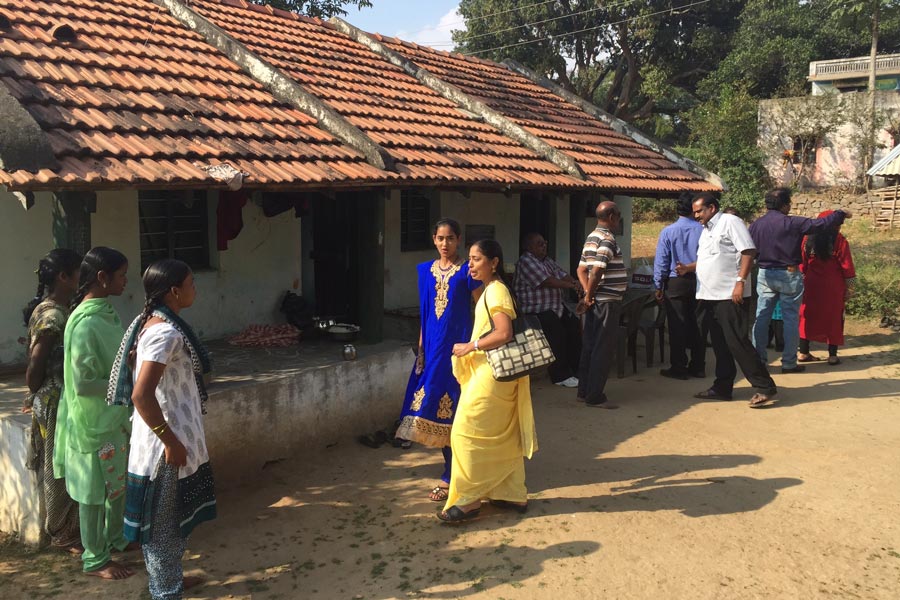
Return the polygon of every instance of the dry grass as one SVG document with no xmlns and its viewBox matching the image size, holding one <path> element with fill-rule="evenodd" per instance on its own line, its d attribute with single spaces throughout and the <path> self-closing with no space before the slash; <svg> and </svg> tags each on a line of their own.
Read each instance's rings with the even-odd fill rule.
<svg viewBox="0 0 900 600">
<path fill-rule="evenodd" d="M 657 241 L 660 231 L 670 222 L 652 221 L 646 222 L 635 222 L 632 226 L 632 256 L 633 260 L 644 258 L 648 259 L 652 262 L 655 256 Z"/>
</svg>

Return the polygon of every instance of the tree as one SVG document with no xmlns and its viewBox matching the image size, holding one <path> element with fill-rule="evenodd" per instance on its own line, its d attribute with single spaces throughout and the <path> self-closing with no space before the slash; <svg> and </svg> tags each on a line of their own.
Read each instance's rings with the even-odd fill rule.
<svg viewBox="0 0 900 600">
<path fill-rule="evenodd" d="M 757 212 L 764 192 L 771 185 L 764 165 L 762 152 L 757 145 L 757 121 L 758 101 L 749 94 L 746 88 L 729 86 L 721 89 L 715 99 L 704 102 L 686 115 L 687 124 L 691 132 L 688 147 L 679 149 L 684 153 L 719 175 L 729 184 L 729 190 L 723 195 L 723 203 L 734 208 L 746 218 Z"/>
<path fill-rule="evenodd" d="M 865 174 L 873 163 L 879 126 L 878 122 L 884 118 L 879 116 L 876 107 L 876 64 L 882 20 L 892 16 L 896 19 L 900 4 L 897 0 L 865 0 L 849 1 L 827 0 L 835 16 L 848 26 L 858 30 L 861 23 L 868 26 L 871 35 L 869 76 L 868 83 L 868 109 L 863 122 L 858 124 L 865 128 L 862 132 L 861 159 L 861 170 Z M 870 179 L 866 173 L 864 177 L 864 187 L 869 188 Z"/>
<path fill-rule="evenodd" d="M 746 0 L 723 0 L 695 5 L 691 0 L 682 0 L 680 5 L 672 0 L 645 0 L 638 2 L 583 0 L 521 0 L 513 4 L 506 0 L 461 0 L 459 10 L 466 21 L 466 30 L 453 32 L 458 51 L 496 60 L 511 58 L 524 64 L 625 120 L 655 124 L 659 118 L 665 121 L 673 133 L 677 127 L 677 114 L 697 103 L 693 89 L 703 77 L 713 70 L 727 48 L 723 42 L 728 36 L 728 30 Z"/>
<path fill-rule="evenodd" d="M 344 9 L 347 5 L 362 8 L 372 7 L 371 0 L 249 0 L 252 4 L 269 5 L 273 7 L 294 12 L 308 16 L 326 19 L 332 16 L 346 16 L 348 12 Z"/>
</svg>

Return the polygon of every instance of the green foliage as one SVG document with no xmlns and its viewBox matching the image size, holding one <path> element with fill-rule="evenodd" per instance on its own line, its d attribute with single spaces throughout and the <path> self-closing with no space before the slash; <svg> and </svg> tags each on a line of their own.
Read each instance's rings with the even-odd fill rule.
<svg viewBox="0 0 900 600">
<path fill-rule="evenodd" d="M 722 197 L 723 206 L 732 206 L 743 216 L 748 217 L 756 213 L 761 207 L 764 192 L 770 184 L 763 162 L 763 154 L 757 146 L 757 102 L 745 89 L 727 86 L 721 89 L 718 96 L 701 104 L 686 116 L 687 123 L 691 131 L 690 146 L 681 150 L 706 168 L 716 173 L 728 183 L 729 189 Z"/>
<path fill-rule="evenodd" d="M 806 79 L 810 61 L 845 58 L 869 54 L 871 42 L 871 25 L 866 7 L 873 2 L 851 2 L 847 0 L 804 2 L 785 0 L 748 0 L 737 21 L 740 25 L 729 40 L 730 50 L 715 71 L 700 84 L 698 92 L 705 97 L 715 96 L 719 86 L 739 83 L 746 86 L 749 93 L 758 98 L 768 98 L 805 95 L 808 91 Z M 900 51 L 900 13 L 897 0 L 882 0 L 882 6 L 893 5 L 882 10 L 879 45 L 883 54 Z M 849 16 L 845 10 L 838 10 L 839 6 L 853 8 Z"/>
<path fill-rule="evenodd" d="M 677 216 L 675 200 L 664 200 L 652 198 L 633 198 L 632 215 L 634 222 L 665 222 L 674 221 Z"/>
<path fill-rule="evenodd" d="M 847 302 L 846 309 L 848 314 L 871 318 L 879 318 L 883 316 L 900 316 L 900 238 L 895 231 L 872 231 L 869 223 L 864 219 L 854 219 L 844 225 L 842 231 L 849 241 L 857 275 L 854 295 Z"/>
<path fill-rule="evenodd" d="M 873 318 L 900 314 L 900 271 L 895 267 L 891 269 L 877 263 L 864 264 L 857 266 L 857 280 L 854 294 L 848 301 L 846 305 L 846 312 L 852 315 Z"/>
<path fill-rule="evenodd" d="M 466 20 L 466 30 L 454 32 L 457 50 L 500 61 L 511 58 L 552 79 L 619 117 L 640 123 L 653 122 L 658 115 L 666 115 L 674 122 L 677 113 L 695 104 L 693 91 L 700 79 L 713 70 L 728 48 L 723 43 L 744 0 L 723 0 L 679 9 L 669 0 L 644 0 L 640 2 L 597 2 L 593 0 L 559 0 L 551 3 L 541 0 L 460 0 L 459 12 Z M 667 130 L 678 134 L 677 126 Z"/>
<path fill-rule="evenodd" d="M 249 0 L 252 4 L 269 5 L 273 7 L 313 17 L 325 19 L 335 16 L 347 16 L 345 6 L 355 6 L 359 8 L 367 8 L 372 6 L 371 0 Z"/>
</svg>

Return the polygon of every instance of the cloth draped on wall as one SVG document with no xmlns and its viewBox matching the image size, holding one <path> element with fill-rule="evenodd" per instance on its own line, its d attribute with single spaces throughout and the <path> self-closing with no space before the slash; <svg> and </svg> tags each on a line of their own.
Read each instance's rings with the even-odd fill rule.
<svg viewBox="0 0 900 600">
<path fill-rule="evenodd" d="M 224 251 L 228 249 L 228 242 L 236 238 L 243 228 L 243 222 L 242 211 L 250 195 L 245 191 L 221 191 L 217 207 L 217 251 Z"/>
</svg>

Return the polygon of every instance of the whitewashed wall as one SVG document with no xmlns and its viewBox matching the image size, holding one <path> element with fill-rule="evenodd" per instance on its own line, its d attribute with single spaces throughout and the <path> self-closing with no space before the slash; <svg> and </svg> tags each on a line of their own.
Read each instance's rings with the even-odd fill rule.
<svg viewBox="0 0 900 600">
<path fill-rule="evenodd" d="M 282 322 L 278 309 L 284 292 L 289 289 L 298 290 L 300 283 L 300 221 L 289 211 L 273 218 L 265 217 L 258 205 L 248 202 L 243 211 L 244 226 L 238 237 L 230 242 L 228 250 L 220 252 L 215 251 L 215 199 L 210 202 L 211 260 L 213 268 L 195 273 L 198 295 L 196 303 L 185 315 L 203 338 L 216 338 L 238 331 L 248 324 Z M 51 210 L 53 202 L 49 194 L 39 195 L 33 208 L 27 212 L 8 193 L 0 196 L 0 258 L 3 262 L 4 285 L 0 287 L 0 364 L 23 362 L 25 356 L 24 349 L 16 340 L 24 334 L 20 310 L 36 290 L 36 279 L 33 272 L 39 259 L 53 247 Z M 112 300 L 124 324 L 130 321 L 143 307 L 143 291 L 140 278 L 140 250 L 137 199 L 136 190 L 97 193 L 97 211 L 91 217 L 91 244 L 114 247 L 130 259 L 127 290 L 121 297 Z"/>
<path fill-rule="evenodd" d="M 466 224 L 493 224 L 496 228 L 496 239 L 503 246 L 505 263 L 510 267 L 516 263 L 518 250 L 520 198 L 518 194 L 506 195 L 499 193 L 473 192 L 468 199 L 460 193 L 444 191 L 440 197 L 441 216 L 454 219 L 460 222 L 464 236 Z M 385 205 L 385 309 L 390 310 L 417 306 L 418 296 L 415 265 L 438 257 L 433 247 L 424 251 L 400 252 L 400 190 L 393 190 Z M 467 253 L 467 249 L 460 248 L 461 257 Z"/>
<path fill-rule="evenodd" d="M 22 308 L 34 295 L 37 285 L 37 279 L 34 272 L 40 259 L 52 248 L 52 195 L 42 193 L 36 195 L 35 204 L 28 212 L 10 193 L 0 192 L 0 263 L 2 267 L 2 284 L 0 288 L 0 364 L 21 362 L 25 355 L 25 346 L 18 344 L 18 338 L 26 334 L 22 318 Z"/>
<path fill-rule="evenodd" d="M 283 294 L 287 289 L 298 290 L 300 280 L 300 223 L 291 210 L 272 218 L 265 217 L 257 205 L 249 201 L 243 210 L 243 228 L 237 238 L 229 242 L 228 250 L 216 252 L 215 233 L 215 198 L 210 198 L 210 247 L 212 268 L 194 273 L 198 293 L 196 303 L 185 315 L 201 337 L 216 338 L 238 331 L 249 324 L 268 324 L 282 320 L 278 311 Z M 92 217 L 92 244 L 115 247 L 131 259 L 128 287 L 122 297 L 113 301 L 123 321 L 128 323 L 143 307 L 143 291 L 140 278 L 137 195 L 135 191 L 98 194 L 97 211 Z"/>
</svg>

